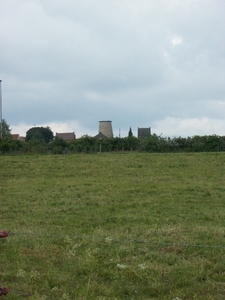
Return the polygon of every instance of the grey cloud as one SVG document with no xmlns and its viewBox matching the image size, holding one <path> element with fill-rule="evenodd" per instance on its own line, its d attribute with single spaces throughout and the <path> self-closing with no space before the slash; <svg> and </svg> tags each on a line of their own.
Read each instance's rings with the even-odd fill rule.
<svg viewBox="0 0 225 300">
<path fill-rule="evenodd" d="M 225 5 L 223 0 L 176 1 L 122 0 L 109 1 L 97 0 L 72 1 L 48 0 L 44 1 L 4 0 L 0 2 L 0 24 L 3 29 L 0 34 L 1 44 L 0 75 L 3 82 L 4 116 L 11 123 L 30 122 L 35 118 L 37 122 L 76 120 L 84 123 L 91 127 L 100 119 L 113 119 L 115 124 L 125 126 L 154 123 L 167 117 L 200 118 L 204 117 L 221 118 L 220 112 L 210 110 L 208 103 L 224 103 L 225 55 L 225 29 L 224 22 Z"/>
</svg>

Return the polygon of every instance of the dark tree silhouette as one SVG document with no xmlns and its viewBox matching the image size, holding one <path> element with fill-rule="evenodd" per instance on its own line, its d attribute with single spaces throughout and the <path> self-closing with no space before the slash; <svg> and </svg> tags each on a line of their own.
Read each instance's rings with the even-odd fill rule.
<svg viewBox="0 0 225 300">
<path fill-rule="evenodd" d="M 2 123 L 0 127 L 0 130 L 2 130 L 2 134 L 0 136 L 2 136 L 2 138 L 6 138 L 11 137 L 11 131 L 10 126 L 6 121 L 5 119 L 2 119 Z"/>
<path fill-rule="evenodd" d="M 44 143 L 49 143 L 52 139 L 53 141 L 53 133 L 49 127 L 32 127 L 34 128 L 30 128 L 26 133 L 26 141 L 33 140 L 38 140 L 46 142 Z"/>
<path fill-rule="evenodd" d="M 130 128 L 128 134 L 129 137 L 132 137 L 133 135 L 131 127 Z"/>
</svg>

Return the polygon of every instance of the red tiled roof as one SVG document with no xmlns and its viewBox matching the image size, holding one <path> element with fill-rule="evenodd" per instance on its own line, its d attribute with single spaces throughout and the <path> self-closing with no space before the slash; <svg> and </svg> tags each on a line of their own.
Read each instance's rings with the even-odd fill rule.
<svg viewBox="0 0 225 300">
<path fill-rule="evenodd" d="M 19 140 L 20 139 L 19 134 L 11 134 L 11 135 L 14 140 Z"/>
</svg>

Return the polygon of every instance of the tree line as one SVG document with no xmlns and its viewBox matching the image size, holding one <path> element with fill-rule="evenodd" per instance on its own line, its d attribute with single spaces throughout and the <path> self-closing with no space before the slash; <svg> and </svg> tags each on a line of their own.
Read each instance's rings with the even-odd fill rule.
<svg viewBox="0 0 225 300">
<path fill-rule="evenodd" d="M 133 136 L 131 128 L 130 129 L 127 137 L 102 138 L 102 139 L 85 135 L 68 143 L 59 137 L 54 137 L 53 133 L 49 127 L 34 127 L 28 130 L 26 134 L 26 141 L 15 140 L 12 138 L 11 131 L 7 122 L 3 119 L 2 128 L 2 137 L 0 140 L 0 154 L 11 153 L 31 153 L 54 154 L 83 153 L 110 152 L 129 151 L 152 152 L 164 153 L 169 152 L 208 152 L 225 151 L 225 136 L 211 135 L 201 136 L 197 135 L 190 137 L 164 137 L 153 134 L 148 137 L 143 139 L 139 139 Z"/>
</svg>

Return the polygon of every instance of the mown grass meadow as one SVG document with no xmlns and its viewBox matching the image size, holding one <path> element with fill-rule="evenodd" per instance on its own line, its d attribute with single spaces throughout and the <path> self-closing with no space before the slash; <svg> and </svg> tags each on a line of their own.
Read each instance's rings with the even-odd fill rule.
<svg viewBox="0 0 225 300">
<path fill-rule="evenodd" d="M 8 299 L 102 299 L 181 299 L 225 299 L 225 153 L 204 153 L 154 154 L 134 153 L 100 153 L 96 154 L 0 156 L 0 191 L 1 215 L 0 230 L 9 230 L 9 236 L 5 239 L 0 239 L 0 286 L 8 286 L 9 290 Z"/>
</svg>

